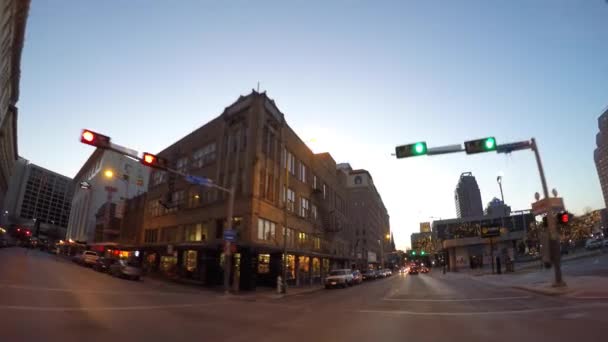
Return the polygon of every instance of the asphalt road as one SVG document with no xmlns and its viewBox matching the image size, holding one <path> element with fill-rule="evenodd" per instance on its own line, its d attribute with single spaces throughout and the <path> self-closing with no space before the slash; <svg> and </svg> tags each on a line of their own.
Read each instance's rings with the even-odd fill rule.
<svg viewBox="0 0 608 342">
<path fill-rule="evenodd" d="M 54 340 L 69 341 L 177 341 L 188 340 L 223 341 L 439 341 L 447 340 L 468 341 L 565 341 L 577 339 L 588 341 L 605 341 L 608 321 L 608 301 L 585 301 L 542 296 L 508 288 L 491 285 L 466 277 L 446 277 L 440 273 L 425 275 L 397 275 L 346 289 L 325 290 L 279 299 L 258 296 L 226 297 L 214 292 L 147 279 L 137 282 L 114 278 L 65 261 L 45 253 L 17 248 L 0 249 L 0 341 Z"/>
</svg>

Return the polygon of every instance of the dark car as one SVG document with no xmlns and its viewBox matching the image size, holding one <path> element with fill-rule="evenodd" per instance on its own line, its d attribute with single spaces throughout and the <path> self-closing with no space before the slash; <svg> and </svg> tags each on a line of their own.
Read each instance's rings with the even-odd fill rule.
<svg viewBox="0 0 608 342">
<path fill-rule="evenodd" d="M 374 271 L 372 270 L 367 270 L 362 274 L 363 278 L 363 280 L 371 280 L 376 279 L 376 275 Z"/>
<path fill-rule="evenodd" d="M 123 260 L 119 260 L 111 265 L 110 265 L 109 269 L 109 273 L 114 276 L 135 280 L 139 280 L 142 275 L 142 270 L 138 263 L 131 261 Z"/>
<path fill-rule="evenodd" d="M 414 266 L 410 266 L 408 273 L 409 274 L 416 275 L 420 272 L 419 271 L 418 267 Z"/>
<path fill-rule="evenodd" d="M 93 269 L 99 272 L 108 273 L 109 273 L 110 266 L 114 264 L 117 260 L 110 258 L 100 257 L 100 258 L 96 260 L 94 264 L 92 265 Z"/>
</svg>

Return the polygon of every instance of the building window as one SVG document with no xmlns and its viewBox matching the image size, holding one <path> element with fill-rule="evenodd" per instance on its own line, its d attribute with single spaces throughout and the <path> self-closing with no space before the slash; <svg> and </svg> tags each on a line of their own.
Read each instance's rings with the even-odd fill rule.
<svg viewBox="0 0 608 342">
<path fill-rule="evenodd" d="M 295 160 L 295 156 L 290 152 L 285 150 L 286 158 L 285 163 L 284 167 L 285 166 L 292 175 L 295 175 L 295 164 L 296 164 Z"/>
<path fill-rule="evenodd" d="M 188 157 L 181 157 L 183 158 L 179 158 L 176 163 L 176 170 L 179 172 L 186 173 L 188 170 Z"/>
<path fill-rule="evenodd" d="M 186 241 L 201 241 L 203 242 L 207 240 L 208 232 L 208 227 L 205 225 L 201 223 L 198 224 L 186 226 L 185 230 L 184 239 Z"/>
<path fill-rule="evenodd" d="M 153 243 L 157 242 L 158 238 L 158 229 L 146 229 L 144 235 L 144 242 L 147 243 Z"/>
<path fill-rule="evenodd" d="M 301 197 L 301 200 L 300 211 L 299 215 L 306 218 L 309 216 L 309 204 L 310 206 L 309 200 L 303 197 Z"/>
<path fill-rule="evenodd" d="M 149 208 L 148 206 L 149 211 L 149 215 L 153 217 L 157 217 L 162 215 L 163 213 L 163 209 L 160 204 L 159 201 L 160 200 L 154 200 L 148 203 Z"/>
<path fill-rule="evenodd" d="M 321 249 L 321 239 L 318 237 L 314 237 L 313 240 L 313 248 L 317 250 Z"/>
<path fill-rule="evenodd" d="M 322 187 L 323 199 L 326 199 L 327 193 L 327 188 L 326 184 L 323 184 Z"/>
<path fill-rule="evenodd" d="M 313 175 L 313 189 L 317 189 L 318 187 L 317 180 L 317 176 L 315 175 Z"/>
<path fill-rule="evenodd" d="M 295 210 L 295 192 L 291 189 L 287 189 L 287 209 L 292 212 L 296 211 Z"/>
<path fill-rule="evenodd" d="M 275 239 L 275 234 L 276 224 L 273 222 L 265 219 L 259 218 L 258 219 L 258 239 L 261 240 L 267 241 L 271 241 Z"/>
<path fill-rule="evenodd" d="M 298 241 L 297 239 L 298 244 L 300 247 L 305 246 L 308 241 L 308 234 L 307 234 L 303 232 L 299 232 L 298 235 Z"/>
<path fill-rule="evenodd" d="M 258 257 L 258 274 L 266 274 L 270 273 L 270 254 L 259 254 Z"/>
<path fill-rule="evenodd" d="M 152 179 L 153 177 L 152 183 L 154 186 L 159 185 L 165 182 L 166 178 L 166 172 L 157 170 L 158 171 L 154 171 L 153 174 Z"/>
<path fill-rule="evenodd" d="M 209 164 L 215 161 L 216 155 L 216 144 L 217 143 L 213 142 L 201 148 L 194 152 L 193 157 L 193 166 L 199 168 Z"/>
<path fill-rule="evenodd" d="M 183 260 L 182 262 L 185 269 L 189 272 L 193 272 L 196 270 L 197 266 L 197 251 L 193 250 L 188 250 L 183 252 Z"/>
<path fill-rule="evenodd" d="M 176 242 L 178 241 L 178 237 L 179 227 L 175 226 L 176 227 L 170 227 L 162 228 L 160 241 L 163 242 Z"/>
<path fill-rule="evenodd" d="M 295 244 L 295 230 L 291 228 L 285 227 L 284 228 L 284 239 L 286 240 L 285 242 L 288 247 L 293 247 Z"/>
<path fill-rule="evenodd" d="M 311 207 L 311 215 L 313 220 L 317 220 L 318 219 L 318 215 L 317 206 L 314 204 L 312 204 Z"/>
<path fill-rule="evenodd" d="M 304 163 L 300 162 L 299 174 L 298 176 L 300 181 L 304 183 L 306 183 L 306 166 Z"/>
</svg>

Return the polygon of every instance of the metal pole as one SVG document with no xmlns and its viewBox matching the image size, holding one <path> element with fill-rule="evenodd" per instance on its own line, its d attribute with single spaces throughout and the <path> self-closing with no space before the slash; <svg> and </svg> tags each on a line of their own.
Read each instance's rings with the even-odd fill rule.
<svg viewBox="0 0 608 342">
<path fill-rule="evenodd" d="M 230 291 L 230 281 L 232 262 L 232 256 L 231 245 L 232 245 L 230 241 L 225 241 L 224 262 L 224 291 L 227 295 Z M 227 221 L 227 225 L 226 229 L 232 229 L 233 214 L 234 206 L 234 199 L 235 191 L 233 185 L 228 192 L 229 196 L 228 202 Z"/>
<path fill-rule="evenodd" d="M 549 248 L 554 269 L 554 287 L 560 287 L 566 285 L 562 278 L 559 248 L 559 237 L 558 235 L 555 216 L 551 209 L 547 214 L 547 221 L 550 240 L 550 244 L 554 248 Z M 534 152 L 540 176 L 543 189 L 544 198 L 549 200 L 549 193 L 544 172 L 537 145 L 535 139 L 531 137 L 531 148 Z"/>
</svg>

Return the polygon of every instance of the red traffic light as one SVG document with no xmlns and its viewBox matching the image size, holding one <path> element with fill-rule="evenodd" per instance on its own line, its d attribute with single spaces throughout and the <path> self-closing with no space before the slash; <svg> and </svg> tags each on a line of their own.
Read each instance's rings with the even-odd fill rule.
<svg viewBox="0 0 608 342">
<path fill-rule="evenodd" d="M 567 224 L 570 222 L 571 216 L 570 218 L 571 214 L 570 213 L 563 211 L 565 212 L 560 212 L 557 216 L 558 223 L 563 224 Z"/>
<path fill-rule="evenodd" d="M 141 163 L 149 167 L 151 167 L 161 169 L 166 169 L 167 165 L 167 164 L 166 160 L 155 155 L 150 153 L 144 152 L 142 157 L 141 159 Z"/>
<path fill-rule="evenodd" d="M 17 228 L 17 232 L 20 232 L 22 230 L 19 228 Z"/>
<path fill-rule="evenodd" d="M 87 144 L 101 148 L 105 148 L 109 147 L 110 143 L 110 137 L 97 133 L 87 129 L 84 129 L 81 134 L 81 140 L 80 138 L 81 143 Z"/>
</svg>

